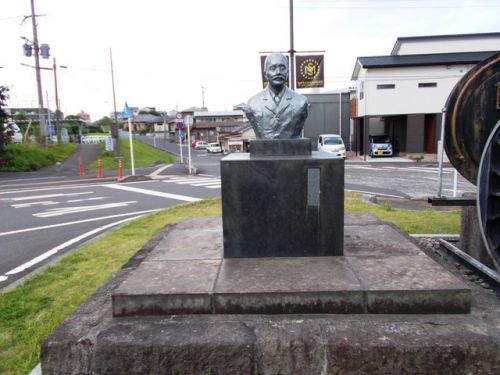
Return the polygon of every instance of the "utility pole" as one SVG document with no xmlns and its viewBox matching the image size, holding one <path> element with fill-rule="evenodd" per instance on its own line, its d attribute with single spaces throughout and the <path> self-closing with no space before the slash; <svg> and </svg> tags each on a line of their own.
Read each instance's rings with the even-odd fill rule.
<svg viewBox="0 0 500 375">
<path fill-rule="evenodd" d="M 53 58 L 53 67 L 54 77 L 55 91 L 56 111 L 55 121 L 56 125 L 57 143 L 61 145 L 61 131 L 59 121 L 60 113 L 59 102 L 58 93 L 57 72 L 56 60 L 57 59 Z"/>
<path fill-rule="evenodd" d="M 290 88 L 291 90 L 295 90 L 295 69 L 294 56 L 295 52 L 294 47 L 294 32 L 293 11 L 293 0 L 290 0 L 290 52 L 289 50 L 290 58 L 290 70 L 289 74 L 290 78 Z"/>
<path fill-rule="evenodd" d="M 205 99 L 204 95 L 206 87 L 201 86 L 203 87 L 201 87 L 202 95 L 202 107 L 204 110 L 205 106 Z"/>
<path fill-rule="evenodd" d="M 114 112 L 114 121 L 112 125 L 112 136 L 115 140 L 115 144 L 116 156 L 120 158 L 120 145 L 119 132 L 117 116 L 116 103 L 115 93 L 114 74 L 113 63 L 111 46 L 109 50 L 110 54 L 111 71 L 112 85 L 113 98 Z"/>
<path fill-rule="evenodd" d="M 35 59 L 35 65 L 37 85 L 38 96 L 39 106 L 39 117 L 40 133 L 40 137 L 42 141 L 42 144 L 47 145 L 47 131 L 46 122 L 43 113 L 43 97 L 41 79 L 40 69 L 39 52 L 39 48 L 37 32 L 37 27 L 35 10 L 34 5 L 34 0 L 31 0 L 31 13 L 33 33 L 33 40 Z"/>
</svg>

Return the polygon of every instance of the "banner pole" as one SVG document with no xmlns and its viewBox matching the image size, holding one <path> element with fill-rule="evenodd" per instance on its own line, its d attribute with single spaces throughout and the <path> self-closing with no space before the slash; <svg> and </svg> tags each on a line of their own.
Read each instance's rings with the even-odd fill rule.
<svg viewBox="0 0 500 375">
<path fill-rule="evenodd" d="M 131 161 L 132 175 L 135 176 L 135 165 L 134 160 L 133 141 L 132 136 L 131 123 L 130 116 L 128 117 L 129 135 L 129 139 L 130 151 Z"/>
</svg>

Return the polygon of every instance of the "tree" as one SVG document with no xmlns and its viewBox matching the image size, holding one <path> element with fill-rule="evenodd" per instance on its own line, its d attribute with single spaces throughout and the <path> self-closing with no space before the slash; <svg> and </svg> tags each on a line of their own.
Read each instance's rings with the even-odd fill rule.
<svg viewBox="0 0 500 375">
<path fill-rule="evenodd" d="M 13 117 L 13 120 L 23 132 L 26 130 L 29 119 L 27 115 L 25 113 L 21 112 L 17 112 Z"/>
<path fill-rule="evenodd" d="M 5 128 L 4 124 L 8 121 L 9 116 L 4 109 L 6 102 L 9 97 L 8 93 L 9 89 L 4 86 L 0 86 L 0 155 L 4 155 L 6 145 L 10 142 L 10 136 L 5 132 Z"/>
<path fill-rule="evenodd" d="M 111 129 L 112 125 L 112 121 L 110 117 L 106 116 L 104 116 L 104 117 L 96 121 L 96 125 L 97 125 L 105 132 L 109 132 Z"/>
</svg>

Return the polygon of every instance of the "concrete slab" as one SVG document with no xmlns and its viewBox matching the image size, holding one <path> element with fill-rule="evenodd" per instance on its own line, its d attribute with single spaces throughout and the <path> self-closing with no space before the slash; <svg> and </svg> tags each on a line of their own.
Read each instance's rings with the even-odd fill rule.
<svg viewBox="0 0 500 375">
<path fill-rule="evenodd" d="M 379 256 L 416 255 L 422 255 L 421 250 L 406 236 L 403 233 L 386 223 L 381 224 L 363 225 L 355 225 L 345 226 L 344 231 L 344 256 Z"/>
<path fill-rule="evenodd" d="M 428 257 L 422 253 L 420 256 L 361 257 L 346 257 L 353 270 L 366 292 L 366 308 L 368 313 L 466 313 L 470 312 L 471 290 L 463 283 Z"/>
<path fill-rule="evenodd" d="M 177 260 L 173 261 L 144 261 L 137 269 L 113 294 L 113 316 L 136 315 L 202 313 L 212 313 L 212 290 L 220 265 L 220 261 L 208 260 Z"/>
<path fill-rule="evenodd" d="M 348 250 L 345 257 L 298 257 L 222 259 L 222 223 L 220 219 L 208 218 L 188 220 L 172 230 L 162 239 L 132 276 L 115 291 L 113 297 L 113 311 L 116 316 L 213 313 L 223 314 L 370 313 L 467 313 L 470 309 L 470 290 L 430 259 L 399 230 L 371 216 L 351 216 L 351 220 L 356 219 L 364 225 L 353 225 L 346 227 L 345 243 Z M 204 240 L 192 240 L 191 233 L 195 239 L 201 236 Z"/>
<path fill-rule="evenodd" d="M 309 313 L 363 313 L 363 297 L 362 288 L 344 257 L 306 257 L 304 258 L 227 259 L 223 261 L 219 275 L 216 282 L 214 293 L 215 311 L 222 314 L 244 314 Z"/>
<path fill-rule="evenodd" d="M 344 216 L 344 225 L 347 226 L 357 225 L 378 224 L 382 224 L 382 222 L 379 218 L 374 215 L 369 213 L 360 212 L 358 213 L 346 213 Z"/>
</svg>

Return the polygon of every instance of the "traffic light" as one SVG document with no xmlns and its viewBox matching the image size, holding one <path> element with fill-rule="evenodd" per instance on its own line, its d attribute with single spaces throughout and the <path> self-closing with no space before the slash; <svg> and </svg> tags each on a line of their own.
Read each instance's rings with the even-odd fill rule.
<svg viewBox="0 0 500 375">
<path fill-rule="evenodd" d="M 32 46 L 30 44 L 26 43 L 24 44 L 23 45 L 23 50 L 24 56 L 29 57 L 33 56 L 32 55 Z"/>
<path fill-rule="evenodd" d="M 40 49 L 40 53 L 42 57 L 42 58 L 47 59 L 50 57 L 50 46 L 47 44 L 41 44 Z"/>
</svg>

